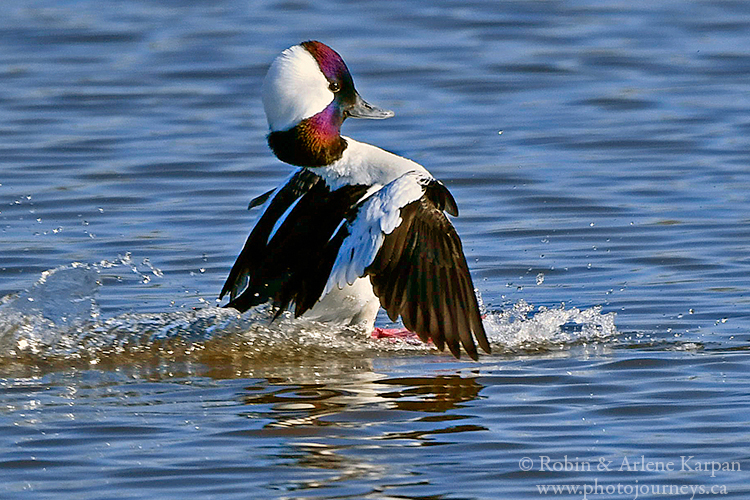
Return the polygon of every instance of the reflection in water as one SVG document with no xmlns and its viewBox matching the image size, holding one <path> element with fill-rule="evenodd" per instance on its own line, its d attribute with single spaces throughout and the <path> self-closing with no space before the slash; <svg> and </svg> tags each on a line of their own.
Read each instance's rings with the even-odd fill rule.
<svg viewBox="0 0 750 500">
<path fill-rule="evenodd" d="M 392 454 L 397 449 L 411 449 L 415 446 L 424 446 L 450 444 L 442 435 L 481 431 L 488 431 L 486 427 L 465 422 L 476 417 L 467 412 L 468 403 L 477 399 L 483 387 L 476 378 L 450 375 L 386 378 L 371 371 L 350 372 L 336 382 L 291 384 L 287 379 L 271 378 L 245 388 L 242 400 L 248 408 L 242 415 L 263 422 L 262 428 L 251 434 L 253 439 L 260 437 L 280 439 L 286 444 L 278 450 L 277 458 L 301 474 L 296 481 L 280 480 L 275 486 L 288 490 L 303 490 L 328 487 L 356 478 L 360 481 L 377 480 L 387 475 L 402 474 L 410 481 L 410 473 L 390 470 L 390 465 L 380 459 L 387 447 Z M 310 478 L 304 477 L 312 471 L 318 471 Z"/>
<path fill-rule="evenodd" d="M 243 402 L 253 408 L 246 416 L 269 419 L 268 427 L 329 426 L 345 426 L 348 414 L 359 411 L 389 411 L 398 410 L 406 412 L 433 413 L 438 414 L 430 417 L 418 416 L 421 422 L 438 422 L 470 417 L 458 415 L 441 415 L 449 411 L 462 408 L 462 404 L 475 400 L 483 387 L 474 377 L 448 376 L 393 378 L 383 379 L 373 372 L 356 375 L 349 374 L 349 381 L 325 384 L 321 383 L 290 384 L 280 379 L 267 379 L 267 383 L 246 388 L 251 393 L 243 396 Z M 335 419 L 321 419 L 335 415 Z"/>
<path fill-rule="evenodd" d="M 246 415 L 253 417 L 264 416 L 274 419 L 267 426 L 272 427 L 292 428 L 303 426 L 314 426 L 327 425 L 320 422 L 320 418 L 329 415 L 334 415 L 346 409 L 347 405 L 346 399 L 348 395 L 345 391 L 327 388 L 321 384 L 306 384 L 293 387 L 283 387 L 274 392 L 251 395 L 243 397 L 246 405 L 267 405 L 270 411 L 250 413 Z"/>
<path fill-rule="evenodd" d="M 397 408 L 410 411 L 431 412 L 443 412 L 460 407 L 459 404 L 476 399 L 483 386 L 473 377 L 462 377 L 458 375 L 411 378 L 395 378 L 382 380 L 377 383 L 392 386 L 402 386 L 406 388 L 381 394 L 385 398 L 394 399 Z"/>
<path fill-rule="evenodd" d="M 439 425 L 444 422 L 450 422 L 473 418 L 469 415 L 446 413 L 450 410 L 461 408 L 463 403 L 475 400 L 483 387 L 472 377 L 463 378 L 457 375 L 447 376 L 387 379 L 379 382 L 385 384 L 398 384 L 406 388 L 382 394 L 383 398 L 394 398 L 396 406 L 400 410 L 434 413 L 438 414 L 420 417 L 417 422 L 427 424 L 425 427 L 419 426 L 419 430 L 412 430 L 404 432 L 388 432 L 382 438 L 392 440 L 416 440 L 423 446 L 445 444 L 434 436 L 441 434 L 452 434 L 468 432 L 487 431 L 487 427 L 480 425 L 466 423 L 449 425 L 445 427 Z"/>
</svg>

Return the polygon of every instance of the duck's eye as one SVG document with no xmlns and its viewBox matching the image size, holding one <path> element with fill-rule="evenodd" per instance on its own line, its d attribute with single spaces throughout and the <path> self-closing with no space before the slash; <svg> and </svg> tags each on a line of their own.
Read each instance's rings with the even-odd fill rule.
<svg viewBox="0 0 750 500">
<path fill-rule="evenodd" d="M 336 82 L 331 82 L 329 86 L 329 88 L 332 92 L 336 93 L 340 91 L 340 85 Z"/>
</svg>

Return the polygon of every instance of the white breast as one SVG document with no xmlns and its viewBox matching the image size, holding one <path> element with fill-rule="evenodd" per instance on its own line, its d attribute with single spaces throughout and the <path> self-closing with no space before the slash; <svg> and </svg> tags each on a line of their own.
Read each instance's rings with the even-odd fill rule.
<svg viewBox="0 0 750 500">
<path fill-rule="evenodd" d="M 323 177 L 329 187 L 334 190 L 346 185 L 363 185 L 370 186 L 377 185 L 382 186 L 391 182 L 405 173 L 410 171 L 419 172 L 431 177 L 425 168 L 413 161 L 394 154 L 372 145 L 356 141 L 348 137 L 344 137 L 348 145 L 341 158 L 332 164 L 315 170 L 315 172 Z"/>
</svg>

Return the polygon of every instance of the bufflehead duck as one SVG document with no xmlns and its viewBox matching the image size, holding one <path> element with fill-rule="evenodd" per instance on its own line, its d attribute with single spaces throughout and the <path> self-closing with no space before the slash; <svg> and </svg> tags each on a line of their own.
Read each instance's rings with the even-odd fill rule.
<svg viewBox="0 0 750 500">
<path fill-rule="evenodd" d="M 405 327 L 425 342 L 431 339 L 441 351 L 446 344 L 455 357 L 461 357 L 460 344 L 472 359 L 478 359 L 474 338 L 485 352 L 490 352 L 469 270 L 458 234 L 443 212 L 458 216 L 457 204 L 447 188 L 421 165 L 371 145 L 340 135 L 340 128 L 346 117 L 381 119 L 393 116 L 392 112 L 368 104 L 357 94 L 349 70 L 338 53 L 319 41 L 307 41 L 283 51 L 272 63 L 262 86 L 262 99 L 270 130 L 267 137 L 270 148 L 281 161 L 300 167 L 275 189 L 251 201 L 250 208 L 263 205 L 262 212 L 230 272 L 219 298 L 229 293 L 229 306 L 242 312 L 254 306 L 271 301 L 278 315 L 293 306 L 295 316 L 344 325 L 360 325 L 372 331 L 380 305 L 394 322 L 400 316 Z"/>
</svg>

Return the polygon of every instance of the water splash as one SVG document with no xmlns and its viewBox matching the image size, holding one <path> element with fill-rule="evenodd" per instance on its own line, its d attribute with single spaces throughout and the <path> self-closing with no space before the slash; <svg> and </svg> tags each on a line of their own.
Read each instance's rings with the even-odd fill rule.
<svg viewBox="0 0 750 500">
<path fill-rule="evenodd" d="M 574 344 L 603 341 L 614 338 L 618 333 L 615 324 L 615 312 L 602 313 L 602 306 L 596 306 L 582 310 L 574 307 L 567 309 L 563 306 L 553 309 L 542 307 L 536 308 L 522 300 L 508 310 L 486 314 L 484 322 L 491 343 L 499 347 L 501 351 L 513 352 L 526 351 L 545 351 L 564 348 Z"/>
<path fill-rule="evenodd" d="M 51 346 L 66 349 L 72 348 L 75 342 L 72 333 L 98 318 L 99 312 L 95 299 L 95 294 L 98 287 L 97 267 L 78 262 L 43 272 L 39 280 L 27 290 L 0 298 L 0 350 L 13 356 L 24 351 L 42 355 Z"/>
<path fill-rule="evenodd" d="M 95 264 L 73 263 L 47 271 L 27 290 L 0 299 L 0 361 L 76 360 L 82 363 L 96 364 L 105 359 L 127 359 L 153 355 L 161 360 L 176 359 L 199 362 L 207 358 L 241 358 L 264 359 L 283 356 L 329 357 L 333 354 L 372 355 L 391 353 L 412 354 L 434 350 L 433 346 L 410 340 L 385 341 L 371 339 L 369 333 L 356 328 L 336 328 L 315 322 L 294 319 L 287 312 L 279 321 L 271 322 L 272 314 L 269 307 L 258 307 L 243 315 L 232 309 L 212 307 L 153 313 L 123 313 L 107 318 L 102 317 L 97 301 L 98 292 L 113 268 L 120 267 L 131 270 L 143 284 L 163 274 L 146 259 L 138 266 L 129 253 L 113 261 L 105 261 Z M 564 348 L 573 344 L 610 339 L 617 333 L 613 313 L 603 314 L 599 307 L 582 310 L 576 308 L 538 309 L 522 301 L 508 310 L 486 313 L 484 322 L 495 353 L 542 351 Z"/>
</svg>

